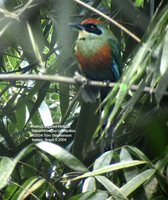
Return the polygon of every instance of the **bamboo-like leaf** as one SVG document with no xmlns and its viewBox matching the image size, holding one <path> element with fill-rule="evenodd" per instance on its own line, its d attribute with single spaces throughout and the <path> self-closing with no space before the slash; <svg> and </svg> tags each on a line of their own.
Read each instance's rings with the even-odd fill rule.
<svg viewBox="0 0 168 200">
<path fill-rule="evenodd" d="M 139 175 L 139 171 L 137 167 L 135 166 L 130 168 L 124 169 L 123 168 L 124 175 L 127 182 L 128 182 L 134 178 L 135 177 Z M 129 152 L 126 148 L 122 147 L 120 154 L 120 160 L 122 161 L 133 160 L 133 159 Z M 147 200 L 147 199 L 144 188 L 143 187 L 139 187 L 141 188 L 138 188 L 138 192 L 133 194 L 135 195 L 134 196 L 135 200 L 142 199 Z"/>
<path fill-rule="evenodd" d="M 101 120 L 106 121 L 107 117 L 108 119 L 106 127 L 107 130 L 110 127 L 113 122 L 114 117 L 116 116 L 120 109 L 126 96 L 126 95 L 131 87 L 132 83 L 133 84 L 142 78 L 145 73 L 145 71 L 148 67 L 149 65 L 153 66 L 149 63 L 151 63 L 151 59 L 156 48 L 158 47 L 160 39 L 160 35 L 164 36 L 165 32 L 163 32 L 166 26 L 167 19 L 168 14 L 168 10 L 164 9 L 164 10 L 152 23 L 149 28 L 150 32 L 150 34 L 146 33 L 143 43 L 139 46 L 138 50 L 134 56 L 132 57 L 130 62 L 122 77 L 120 87 L 116 88 L 114 88 L 115 92 L 110 92 L 112 93 L 108 95 L 107 107 L 104 108 L 104 115 Z M 110 112 L 110 115 L 108 111 L 113 104 L 113 109 L 111 113 Z M 151 71 L 149 74 L 147 72 L 147 77 L 148 81 L 151 75 Z M 118 90 L 116 95 L 116 89 Z M 115 105 L 114 105 L 114 101 L 115 101 Z M 140 94 L 139 92 L 138 97 Z"/>
<path fill-rule="evenodd" d="M 8 184 L 8 180 L 12 173 L 16 165 L 16 162 L 13 162 L 13 160 L 7 157 L 3 157 L 0 162 L 0 189 L 1 189 L 7 185 Z"/>
<path fill-rule="evenodd" d="M 157 91 L 156 89 L 155 97 L 157 104 L 159 104 L 163 96 L 167 89 L 168 85 L 168 69 L 161 78 L 157 86 Z"/>
<path fill-rule="evenodd" d="M 17 109 L 16 113 L 17 125 L 17 129 L 18 131 L 22 130 L 25 125 L 26 119 L 26 106 L 27 105 L 23 104 Z"/>
<path fill-rule="evenodd" d="M 13 197 L 13 199 L 22 200 L 26 199 L 29 195 L 32 195 L 35 199 L 39 199 L 32 193 L 40 187 L 45 183 L 45 179 L 39 179 L 39 177 L 31 177 L 22 184 L 24 185 L 20 185 L 20 189 L 17 191 Z"/>
<path fill-rule="evenodd" d="M 1 120 L 0 125 L 0 132 L 1 136 L 5 139 L 5 142 L 10 149 L 15 149 L 15 147 L 16 149 L 15 144 L 12 137 L 11 136 L 9 132 L 6 128 L 3 122 Z"/>
<path fill-rule="evenodd" d="M 55 144 L 54 144 L 47 142 L 41 142 L 36 144 L 37 147 L 51 155 L 57 159 L 62 162 L 70 168 L 77 171 L 84 172 L 88 171 L 88 169 L 75 157 L 67 151 L 65 150 L 61 147 Z"/>
<path fill-rule="evenodd" d="M 11 159 L 7 157 L 3 157 L 0 162 L 0 189 L 1 189 L 7 185 L 10 177 L 15 167 L 18 162 L 24 155 L 28 150 L 31 147 L 29 146 L 27 147 L 20 152 L 14 159 Z"/>
<path fill-rule="evenodd" d="M 125 194 L 121 192 L 120 188 L 119 188 L 108 179 L 104 176 L 96 176 L 95 178 L 106 188 L 115 199 L 116 200 L 126 199 L 125 200 L 127 199 L 127 196 L 123 195 Z"/>
<path fill-rule="evenodd" d="M 6 187 L 5 194 L 3 196 L 4 200 L 12 199 L 12 197 L 16 192 L 18 190 L 18 186 L 14 184 L 10 183 L 12 184 L 8 185 L 8 187 Z"/>
<path fill-rule="evenodd" d="M 137 148 L 135 147 L 130 146 L 126 146 L 127 149 L 129 149 L 129 152 L 136 156 L 136 157 L 149 163 L 150 165 L 151 163 L 149 159 L 148 159 L 144 153 Z"/>
<path fill-rule="evenodd" d="M 157 168 L 162 174 L 164 171 L 164 170 L 166 167 L 168 163 L 168 148 L 167 148 L 164 154 L 163 158 L 159 159 L 157 163 L 155 165 L 156 170 Z"/>
<path fill-rule="evenodd" d="M 121 107 L 122 104 L 128 91 L 133 83 L 144 73 L 146 67 L 147 59 L 149 56 L 148 49 L 149 51 L 149 46 L 147 45 L 145 46 L 141 46 L 135 57 L 133 58 L 132 62 L 127 71 L 123 77 L 122 81 L 119 88 L 117 95 L 109 97 L 109 102 L 111 98 L 112 99 L 115 99 L 115 103 L 114 107 L 112 111 L 108 117 L 108 121 L 106 127 L 106 129 L 108 129 L 112 123 L 113 120 L 116 115 Z M 141 68 L 138 67 L 141 65 Z M 106 115 L 105 117 L 107 117 Z M 112 104 L 111 105 L 112 107 Z"/>
<path fill-rule="evenodd" d="M 143 164 L 147 163 L 145 161 L 141 161 L 135 160 L 133 161 L 128 161 L 112 164 L 107 166 L 100 169 L 95 170 L 91 172 L 88 172 L 73 179 L 73 180 L 77 180 L 85 178 L 92 176 L 95 176 L 109 172 L 115 171 L 121 169 L 127 168 Z"/>
<path fill-rule="evenodd" d="M 36 84 L 32 84 L 32 87 L 30 91 L 27 95 L 22 98 L 20 98 L 19 103 L 20 104 L 16 105 L 15 109 L 19 109 L 17 108 L 23 104 L 25 104 L 30 100 L 31 100 L 34 95 L 38 93 L 40 89 L 44 86 L 45 83 L 40 83 L 42 82 L 38 81 L 36 82 L 34 83 Z"/>
<path fill-rule="evenodd" d="M 80 194 L 70 198 L 69 200 L 80 200 L 78 199 L 83 200 L 101 200 L 99 199 L 104 200 L 106 200 L 108 196 L 108 194 L 102 191 L 94 191 L 92 192 L 88 192 Z"/>
<path fill-rule="evenodd" d="M 135 0 L 135 4 L 134 2 L 135 6 L 139 7 L 143 7 L 144 1 L 145 0 Z"/>
<path fill-rule="evenodd" d="M 36 57 L 36 58 L 40 65 L 42 65 L 42 61 L 43 63 L 39 48 L 35 40 L 32 29 L 29 23 L 27 22 L 26 26 L 27 25 L 28 34 L 29 32 L 30 41 L 32 45 L 33 51 L 34 49 L 34 53 Z"/>
<path fill-rule="evenodd" d="M 82 189 L 83 194 L 85 192 L 91 191 L 95 191 L 96 189 L 96 182 L 94 177 L 89 177 L 84 181 Z"/>
<path fill-rule="evenodd" d="M 103 156 L 102 154 L 99 158 L 96 159 L 94 163 L 93 170 L 96 170 L 106 166 L 110 164 L 113 154 L 113 151 L 109 151 L 104 153 L 103 152 Z"/>
<path fill-rule="evenodd" d="M 138 171 L 136 167 L 131 167 L 133 168 L 128 169 L 130 168 L 126 169 L 124 169 L 124 175 L 127 181 L 131 180 L 131 179 L 137 175 L 138 175 Z M 121 162 L 125 161 L 129 161 L 133 160 L 133 159 L 128 151 L 123 147 L 121 150 L 120 154 L 120 158 Z"/>
<path fill-rule="evenodd" d="M 165 156 L 161 159 L 155 164 L 155 168 L 157 169 L 156 172 L 156 177 L 158 177 L 153 179 L 148 183 L 146 184 L 145 188 L 148 195 L 149 196 L 151 197 L 156 193 L 158 185 L 160 185 L 164 192 L 165 191 L 168 189 L 167 185 L 168 185 L 167 181 L 162 175 L 164 171 L 165 170 L 168 163 L 168 148 L 165 153 Z"/>
<path fill-rule="evenodd" d="M 44 125 L 45 126 L 52 126 L 53 124 L 53 122 L 50 110 L 46 102 L 44 101 L 43 100 L 39 108 L 38 109 L 39 112 Z"/>
<path fill-rule="evenodd" d="M 151 168 L 155 168 L 155 167 L 150 160 L 146 157 L 144 153 L 139 150 L 138 148 L 129 146 L 126 146 L 126 148 L 128 148 L 130 153 L 131 153 L 136 156 L 136 157 L 141 159 L 142 160 L 146 161 Z M 155 175 L 159 181 L 160 184 L 163 189 L 163 191 L 167 191 L 168 190 L 168 186 L 167 181 L 165 178 L 166 177 L 161 176 L 163 175 L 161 174 L 156 170 L 156 175 Z"/>
<path fill-rule="evenodd" d="M 154 175 L 155 171 L 155 169 L 149 169 L 145 171 L 133 178 L 123 186 L 120 189 L 122 193 L 126 196 L 128 196 L 133 192 L 141 185 L 151 177 Z"/>
<path fill-rule="evenodd" d="M 33 116 L 38 109 L 41 104 L 43 101 L 46 95 L 47 91 L 48 87 L 49 89 L 50 83 L 51 82 L 45 82 L 42 86 L 38 92 L 38 96 L 37 99 L 30 112 L 30 114 L 29 118 L 26 123 L 26 125 Z"/>
<path fill-rule="evenodd" d="M 3 109 L 4 114 L 14 123 L 18 122 L 16 120 L 16 116 L 14 112 L 13 111 L 13 107 L 14 103 L 18 96 L 18 94 L 16 94 L 12 96 L 5 107 Z"/>
<path fill-rule="evenodd" d="M 131 98 L 130 99 L 125 105 L 122 109 L 120 113 L 118 114 L 121 115 L 119 120 L 114 130 L 116 130 L 126 118 L 131 111 L 132 111 L 133 107 L 139 99 L 142 93 L 144 88 L 147 83 L 147 80 L 145 79 L 139 84 L 139 88 L 138 91 L 134 92 Z"/>
<path fill-rule="evenodd" d="M 163 49 L 161 57 L 160 70 L 160 74 L 163 75 L 168 69 L 167 53 L 168 49 L 168 26 L 166 26 L 165 29 L 165 34 L 163 42 Z"/>
<path fill-rule="evenodd" d="M 162 188 L 162 192 L 163 190 L 165 194 L 167 193 L 168 189 L 168 182 L 166 178 L 161 174 L 156 171 L 157 173 L 156 172 L 156 177 L 158 181 L 160 186 Z"/>
<path fill-rule="evenodd" d="M 160 63 L 160 75 L 161 75 L 158 85 L 157 84 L 157 89 L 155 95 L 156 102 L 159 104 L 164 94 L 164 93 L 166 90 L 168 86 L 168 63 L 167 59 L 168 45 L 168 27 L 164 28 L 166 29 L 165 31 L 166 33 L 163 40 L 163 47 Z"/>
</svg>

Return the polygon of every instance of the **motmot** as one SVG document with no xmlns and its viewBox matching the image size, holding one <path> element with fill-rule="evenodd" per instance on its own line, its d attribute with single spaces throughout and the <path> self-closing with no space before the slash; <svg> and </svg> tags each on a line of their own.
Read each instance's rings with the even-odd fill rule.
<svg viewBox="0 0 168 200">
<path fill-rule="evenodd" d="M 117 82 L 121 76 L 122 71 L 121 68 L 121 55 L 120 46 L 117 38 L 107 26 L 100 20 L 92 18 L 83 20 L 80 24 L 72 24 L 78 31 L 78 37 L 76 41 L 75 52 L 76 50 L 76 57 L 78 61 L 80 66 L 80 70 L 88 79 L 92 80 Z M 83 100 L 86 102 L 95 102 L 97 99 L 99 91 L 101 92 L 102 96 L 101 98 L 104 98 L 109 88 L 97 88 L 89 86 L 86 86 L 82 93 Z"/>
</svg>

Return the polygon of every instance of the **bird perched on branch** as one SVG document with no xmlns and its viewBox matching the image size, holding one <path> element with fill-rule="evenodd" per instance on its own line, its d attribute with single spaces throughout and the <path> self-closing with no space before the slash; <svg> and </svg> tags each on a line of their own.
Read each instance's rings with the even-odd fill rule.
<svg viewBox="0 0 168 200">
<path fill-rule="evenodd" d="M 77 40 L 75 48 L 77 60 L 79 61 L 81 71 L 88 79 L 102 81 L 111 81 L 115 82 L 118 81 L 121 75 L 121 54 L 119 44 L 117 39 L 113 33 L 104 25 L 102 21 L 95 19 L 85 19 L 79 24 L 73 24 L 73 26 L 79 31 Z M 96 101 L 98 92 L 100 89 L 90 86 L 86 86 L 82 92 L 82 96 L 85 102 L 92 102 Z M 107 92 L 107 87 L 106 90 Z"/>
</svg>

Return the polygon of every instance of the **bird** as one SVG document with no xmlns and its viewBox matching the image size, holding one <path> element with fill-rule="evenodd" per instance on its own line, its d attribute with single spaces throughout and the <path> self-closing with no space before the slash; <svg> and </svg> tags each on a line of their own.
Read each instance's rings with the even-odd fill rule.
<svg viewBox="0 0 168 200">
<path fill-rule="evenodd" d="M 75 50 L 76 58 L 79 63 L 79 67 L 81 72 L 87 79 L 99 81 L 111 81 L 116 82 L 120 79 L 122 71 L 121 68 L 121 52 L 119 43 L 117 37 L 113 33 L 101 20 L 93 18 L 83 20 L 81 23 L 74 23 L 73 26 L 78 32 L 78 36 L 76 41 Z M 96 88 L 92 86 L 86 86 L 82 93 L 82 97 L 85 102 L 89 102 L 91 103 L 97 101 L 99 91 L 101 90 L 102 96 L 101 98 L 105 98 L 109 90 L 109 88 L 104 89 Z"/>
</svg>

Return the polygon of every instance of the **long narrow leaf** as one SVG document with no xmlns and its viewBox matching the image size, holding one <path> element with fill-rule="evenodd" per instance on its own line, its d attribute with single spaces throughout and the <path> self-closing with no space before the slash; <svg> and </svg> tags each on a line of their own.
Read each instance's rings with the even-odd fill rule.
<svg viewBox="0 0 168 200">
<path fill-rule="evenodd" d="M 57 159 L 62 162 L 70 168 L 74 170 L 84 172 L 88 171 L 88 169 L 75 157 L 67 151 L 65 150 L 61 147 L 55 144 L 54 144 L 47 142 L 39 142 L 41 143 L 37 143 L 36 146 L 42 150 L 53 156 Z"/>
<path fill-rule="evenodd" d="M 150 169 L 145 171 L 133 178 L 127 183 L 123 186 L 122 186 L 120 190 L 121 190 L 124 195 L 127 196 L 131 194 L 133 192 L 141 185 L 146 181 L 152 176 L 154 175 L 155 171 L 155 169 Z"/>
<path fill-rule="evenodd" d="M 120 188 L 119 188 L 108 179 L 106 177 L 102 176 L 96 176 L 96 179 L 109 191 L 111 195 L 115 197 L 116 200 L 122 199 L 126 199 L 128 198 L 124 195 L 125 194 L 121 192 Z"/>
<path fill-rule="evenodd" d="M 0 189 L 1 189 L 7 185 L 10 177 L 15 167 L 18 162 L 30 148 L 30 146 L 29 146 L 24 149 L 13 159 L 7 157 L 3 157 L 0 162 Z"/>
<path fill-rule="evenodd" d="M 107 166 L 100 169 L 95 170 L 91 172 L 88 172 L 84 174 L 73 179 L 74 180 L 76 180 L 89 177 L 91 176 L 95 176 L 105 173 L 117 170 L 131 167 L 147 163 L 144 161 L 139 161 L 135 160 L 133 161 L 127 161 L 119 163 L 112 164 Z"/>
</svg>

